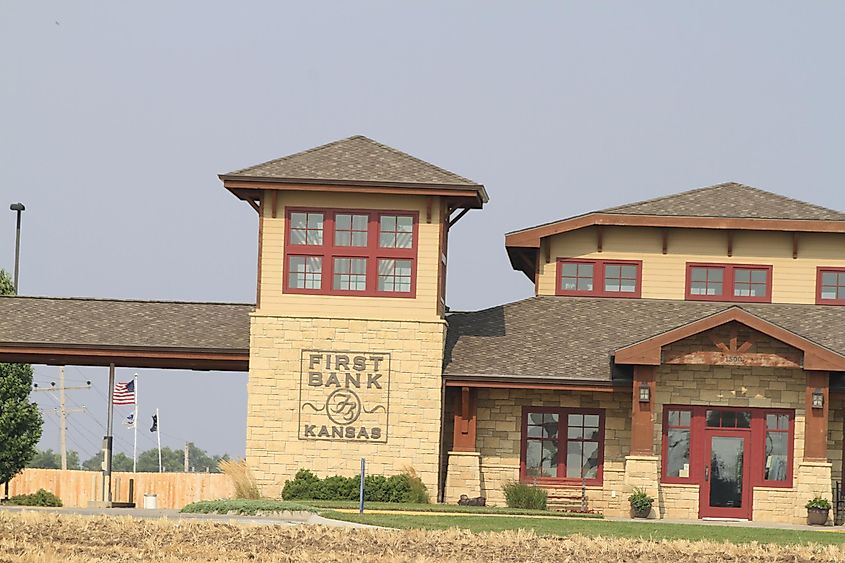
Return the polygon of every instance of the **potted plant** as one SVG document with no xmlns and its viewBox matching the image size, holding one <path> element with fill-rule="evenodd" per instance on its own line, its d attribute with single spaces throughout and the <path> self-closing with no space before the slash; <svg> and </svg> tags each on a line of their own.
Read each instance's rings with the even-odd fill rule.
<svg viewBox="0 0 845 563">
<path fill-rule="evenodd" d="M 628 498 L 634 518 L 646 518 L 650 515 L 654 499 L 645 492 L 642 488 L 636 487 Z"/>
<path fill-rule="evenodd" d="M 805 504 L 808 512 L 808 525 L 824 525 L 827 521 L 831 505 L 830 501 L 820 496 L 816 496 Z"/>
</svg>

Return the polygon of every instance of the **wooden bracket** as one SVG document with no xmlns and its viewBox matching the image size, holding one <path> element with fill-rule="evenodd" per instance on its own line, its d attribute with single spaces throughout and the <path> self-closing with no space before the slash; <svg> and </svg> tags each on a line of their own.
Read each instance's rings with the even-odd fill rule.
<svg viewBox="0 0 845 563">
<path fill-rule="evenodd" d="M 729 230 L 727 233 L 727 256 L 732 258 L 733 254 L 734 232 Z"/>
<path fill-rule="evenodd" d="M 662 241 L 662 254 L 665 255 L 668 253 L 668 240 L 669 236 L 668 229 L 664 229 L 661 231 Z"/>
<path fill-rule="evenodd" d="M 272 193 L 272 218 L 277 218 L 277 210 L 278 192 L 274 190 Z"/>
<path fill-rule="evenodd" d="M 543 243 L 545 264 L 549 264 L 551 260 L 551 251 L 550 249 L 551 243 L 550 239 L 546 238 Z"/>
<path fill-rule="evenodd" d="M 427 199 L 426 208 L 426 221 L 427 223 L 431 223 L 432 219 L 432 215 L 433 199 L 430 195 Z"/>
<path fill-rule="evenodd" d="M 603 228 L 600 226 L 596 226 L 596 238 L 597 252 L 602 254 L 603 250 Z"/>
<path fill-rule="evenodd" d="M 258 203 L 251 199 L 246 199 L 245 201 L 257 212 L 259 213 L 259 217 L 261 215 L 261 211 Z"/>
<path fill-rule="evenodd" d="M 797 232 L 792 232 L 792 255 L 793 259 L 797 259 L 799 252 L 799 236 Z"/>
<path fill-rule="evenodd" d="M 470 208 L 463 208 L 460 213 L 453 218 L 450 218 L 449 222 L 449 226 L 450 228 L 461 219 L 464 215 L 470 211 Z"/>
</svg>

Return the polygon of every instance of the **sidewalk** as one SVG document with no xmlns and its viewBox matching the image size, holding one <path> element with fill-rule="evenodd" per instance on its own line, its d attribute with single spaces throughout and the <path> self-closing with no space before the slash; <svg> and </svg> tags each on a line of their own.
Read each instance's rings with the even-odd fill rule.
<svg viewBox="0 0 845 563">
<path fill-rule="evenodd" d="M 154 510 L 137 508 L 133 509 L 107 508 L 36 507 L 4 505 L 0 507 L 0 512 L 50 512 L 58 514 L 67 514 L 83 516 L 97 516 L 128 517 L 140 519 L 199 520 L 240 524 L 293 526 L 305 524 L 314 525 L 323 525 L 332 527 L 375 528 L 377 526 L 328 519 L 311 512 L 296 512 L 288 513 L 284 516 L 261 516 L 183 513 L 176 510 L 158 509 Z"/>
</svg>

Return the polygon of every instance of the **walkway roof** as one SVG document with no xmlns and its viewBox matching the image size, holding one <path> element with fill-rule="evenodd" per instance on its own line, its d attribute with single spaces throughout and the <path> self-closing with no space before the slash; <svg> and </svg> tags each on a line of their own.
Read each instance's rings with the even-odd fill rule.
<svg viewBox="0 0 845 563">
<path fill-rule="evenodd" d="M 164 368 L 202 370 L 247 371 L 249 355 L 249 314 L 255 309 L 253 304 L 205 303 L 74 298 L 19 297 L 0 296 L 0 362 L 16 362 L 57 365 L 78 365 Z"/>
</svg>

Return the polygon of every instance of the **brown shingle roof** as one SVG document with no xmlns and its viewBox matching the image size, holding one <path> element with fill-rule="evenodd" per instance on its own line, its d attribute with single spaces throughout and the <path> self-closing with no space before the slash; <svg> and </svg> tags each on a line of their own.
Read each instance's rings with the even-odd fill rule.
<svg viewBox="0 0 845 563">
<path fill-rule="evenodd" d="M 845 308 L 813 305 L 711 303 L 664 300 L 549 297 L 537 297 L 476 312 L 449 314 L 444 375 L 517 377 L 606 382 L 611 380 L 611 355 L 616 350 L 724 310 L 737 307 L 835 352 L 845 353 L 845 332 L 838 329 L 845 326 Z"/>
<path fill-rule="evenodd" d="M 361 135 L 357 135 L 260 164 L 221 175 L 222 179 L 237 178 L 263 179 L 290 182 L 322 182 L 368 184 L 405 184 L 430 186 L 470 188 L 480 190 L 483 194 L 483 186 L 473 181 Z"/>
<path fill-rule="evenodd" d="M 680 193 L 602 210 L 597 213 L 672 216 L 748 218 L 767 219 L 820 220 L 845 221 L 845 213 L 801 201 L 742 184 L 731 182 L 692 190 Z"/>
<path fill-rule="evenodd" d="M 255 305 L 243 304 L 143 301 L 96 299 L 28 297 L 0 297 L 0 346 L 17 345 L 122 348 L 126 349 L 197 350 L 227 353 L 249 351 L 249 315 Z"/>
</svg>

